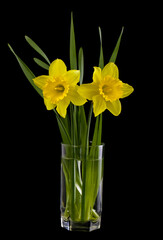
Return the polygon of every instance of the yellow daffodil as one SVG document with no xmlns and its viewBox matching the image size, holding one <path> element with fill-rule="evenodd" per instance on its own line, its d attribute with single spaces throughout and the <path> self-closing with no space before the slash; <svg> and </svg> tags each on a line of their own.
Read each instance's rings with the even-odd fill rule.
<svg viewBox="0 0 163 240">
<path fill-rule="evenodd" d="M 89 84 L 83 84 L 79 87 L 78 91 L 81 96 L 89 100 L 93 100 L 93 109 L 95 117 L 104 112 L 107 108 L 113 115 L 117 116 L 119 115 L 121 111 L 121 107 L 120 98 L 124 98 L 130 95 L 133 91 L 133 87 L 119 80 L 119 72 L 118 68 L 114 63 L 110 62 L 102 69 L 98 67 L 94 67 L 93 80 L 93 82 Z"/>
<path fill-rule="evenodd" d="M 79 86 L 77 84 L 79 81 L 80 75 L 80 71 L 78 70 L 71 70 L 67 71 L 67 68 L 65 64 L 62 60 L 58 59 L 57 59 L 51 63 L 49 69 L 49 75 L 44 75 L 34 78 L 33 80 L 36 86 L 40 88 L 43 92 L 44 102 L 46 106 L 47 110 L 51 110 L 55 108 L 55 106 L 57 111 L 64 119 L 65 117 L 67 112 L 67 108 L 71 101 L 74 105 L 80 106 L 83 105 L 86 101 L 86 99 L 79 95 L 78 91 L 77 91 Z"/>
</svg>

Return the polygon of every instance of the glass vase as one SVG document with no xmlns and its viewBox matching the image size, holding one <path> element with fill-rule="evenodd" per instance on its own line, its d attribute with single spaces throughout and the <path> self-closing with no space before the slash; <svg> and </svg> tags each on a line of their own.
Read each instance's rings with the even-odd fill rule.
<svg viewBox="0 0 163 240">
<path fill-rule="evenodd" d="M 95 146 L 91 146 L 86 147 L 69 145 L 65 144 L 61 144 L 61 189 L 60 193 L 61 225 L 64 228 L 70 231 L 92 231 L 100 228 L 101 223 L 102 203 L 103 181 L 104 159 L 104 144 Z"/>
</svg>

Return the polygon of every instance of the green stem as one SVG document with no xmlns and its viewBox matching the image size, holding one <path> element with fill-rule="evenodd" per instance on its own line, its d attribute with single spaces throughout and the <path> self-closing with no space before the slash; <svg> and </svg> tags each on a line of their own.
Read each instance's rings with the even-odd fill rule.
<svg viewBox="0 0 163 240">
<path fill-rule="evenodd" d="M 76 219 L 75 218 L 75 211 L 74 213 L 75 206 L 74 208 L 75 204 L 75 191 L 76 193 L 75 188 L 75 177 L 76 179 L 75 172 L 75 163 L 74 158 L 72 155 L 71 170 L 71 215 L 70 215 L 72 220 Z"/>
<path fill-rule="evenodd" d="M 77 160 L 76 154 L 77 156 L 76 146 L 78 145 L 77 122 L 77 107 L 70 104 L 70 108 L 71 122 L 71 132 L 72 146 L 73 144 L 71 155 L 72 160 L 71 161 L 71 181 L 71 219 L 74 220 L 75 220 L 78 215 L 78 210 L 76 206 L 77 202 L 77 196 L 76 187 L 77 171 L 77 165 L 76 158 Z"/>
<path fill-rule="evenodd" d="M 70 180 L 71 192 L 70 196 L 71 194 L 70 209 L 70 215 L 72 220 L 74 220 L 74 212 L 75 196 L 75 180 L 74 182 L 75 174 L 75 168 L 74 163 L 75 165 L 74 156 L 74 150 L 72 146 L 71 158 L 70 173 Z M 74 119 L 73 106 L 74 105 L 70 104 L 70 111 L 71 127 L 71 134 L 72 144 L 74 147 L 75 143 L 75 138 L 74 129 L 73 124 L 74 126 Z"/>
<path fill-rule="evenodd" d="M 91 104 L 88 117 L 88 122 L 87 129 L 86 142 L 88 148 L 89 145 L 89 140 L 90 128 L 92 115 L 93 105 L 91 102 Z"/>
<path fill-rule="evenodd" d="M 66 206 L 64 214 L 65 219 L 68 219 L 69 215 L 69 210 L 70 194 L 69 179 L 69 169 L 68 167 L 65 159 L 62 159 L 62 166 L 65 179 L 66 187 Z"/>
<path fill-rule="evenodd" d="M 82 194 L 82 198 L 81 215 L 81 220 L 83 221 L 87 221 L 89 218 L 89 204 L 90 203 L 86 202 L 86 190 L 87 174 L 87 160 L 89 149 L 89 138 L 90 128 L 92 113 L 92 104 L 91 104 L 89 113 L 88 118 L 87 132 L 86 139 L 86 147 L 85 156 L 82 163 L 83 177 L 83 181 Z"/>
</svg>

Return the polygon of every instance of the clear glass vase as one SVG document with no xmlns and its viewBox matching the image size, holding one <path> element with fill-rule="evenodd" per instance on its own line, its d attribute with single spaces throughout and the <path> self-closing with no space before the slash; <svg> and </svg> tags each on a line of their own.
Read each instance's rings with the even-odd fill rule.
<svg viewBox="0 0 163 240">
<path fill-rule="evenodd" d="M 95 146 L 86 147 L 69 145 L 65 144 L 61 144 L 61 194 L 60 198 L 61 220 L 61 226 L 66 229 L 70 231 L 92 231 L 100 228 L 101 223 L 102 203 L 103 180 L 104 160 L 104 144 Z"/>
</svg>

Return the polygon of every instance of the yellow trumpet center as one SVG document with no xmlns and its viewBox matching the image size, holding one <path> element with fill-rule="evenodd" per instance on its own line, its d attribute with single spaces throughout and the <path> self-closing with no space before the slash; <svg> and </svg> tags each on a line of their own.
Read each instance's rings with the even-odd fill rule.
<svg viewBox="0 0 163 240">
<path fill-rule="evenodd" d="M 111 102 L 115 101 L 120 98 L 121 98 L 123 93 L 122 88 L 122 84 L 124 83 L 118 79 L 112 78 L 112 77 L 108 75 L 104 77 L 105 78 L 101 80 L 99 87 L 99 91 L 100 93 L 106 101 L 111 101 Z"/>
<path fill-rule="evenodd" d="M 48 80 L 46 85 L 45 85 L 43 90 L 43 94 L 45 98 L 50 99 L 52 104 L 56 104 L 65 97 L 66 97 L 69 90 L 69 85 L 66 81 L 59 78 L 55 79 L 54 78 L 52 82 L 52 80 Z"/>
<path fill-rule="evenodd" d="M 54 89 L 59 92 L 64 92 L 65 88 L 63 85 L 59 84 L 54 88 Z"/>
</svg>

